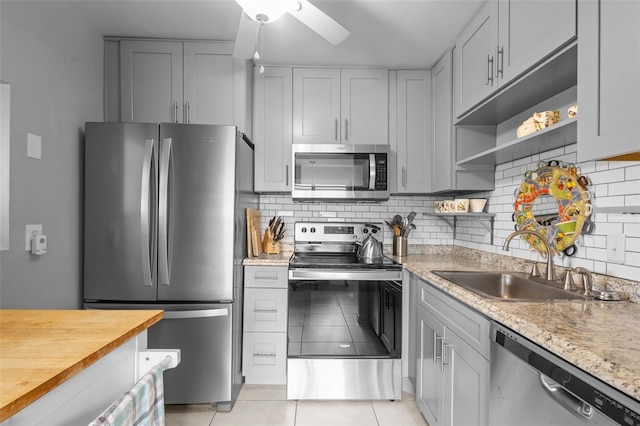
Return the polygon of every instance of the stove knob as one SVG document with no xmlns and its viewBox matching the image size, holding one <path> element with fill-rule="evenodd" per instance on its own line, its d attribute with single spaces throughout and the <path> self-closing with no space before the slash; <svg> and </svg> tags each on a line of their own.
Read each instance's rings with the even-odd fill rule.
<svg viewBox="0 0 640 426">
<path fill-rule="evenodd" d="M 302 233 L 306 233 L 307 232 L 307 228 L 306 227 L 302 227 L 301 230 Z"/>
<path fill-rule="evenodd" d="M 311 233 L 315 233 L 316 232 L 316 228 L 314 227 L 313 226 L 310 230 Z"/>
<path fill-rule="evenodd" d="M 368 234 L 369 231 L 368 228 L 364 228 L 362 232 L 364 233 L 362 234 L 366 234 L 364 235 Z"/>
</svg>

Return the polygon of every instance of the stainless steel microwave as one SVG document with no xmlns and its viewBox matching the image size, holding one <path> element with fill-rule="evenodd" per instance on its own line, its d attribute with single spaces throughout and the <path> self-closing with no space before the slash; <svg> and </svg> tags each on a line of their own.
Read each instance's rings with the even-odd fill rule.
<svg viewBox="0 0 640 426">
<path fill-rule="evenodd" d="M 331 144 L 293 144 L 292 151 L 293 155 L 292 164 L 292 198 L 299 201 L 328 200 L 336 201 L 363 200 L 387 200 L 390 196 L 390 188 L 389 179 L 393 174 L 390 165 L 390 150 L 388 145 L 353 145 Z"/>
</svg>

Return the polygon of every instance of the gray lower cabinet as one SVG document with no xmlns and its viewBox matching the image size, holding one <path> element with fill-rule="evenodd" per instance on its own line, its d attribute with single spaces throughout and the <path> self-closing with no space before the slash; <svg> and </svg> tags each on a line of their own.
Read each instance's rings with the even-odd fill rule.
<svg viewBox="0 0 640 426">
<path fill-rule="evenodd" d="M 416 312 L 416 342 L 416 402 L 430 426 L 453 425 L 488 425 L 489 389 L 490 366 L 489 361 L 489 321 L 481 315 L 438 290 L 423 280 L 416 280 L 418 293 Z"/>
<path fill-rule="evenodd" d="M 288 268 L 284 266 L 245 266 L 244 296 L 242 373 L 246 383 L 259 384 L 286 384 L 287 338 L 287 300 Z"/>
<path fill-rule="evenodd" d="M 579 1 L 578 18 L 580 30 L 578 60 L 578 91 L 579 111 L 577 131 L 578 135 L 577 158 L 579 162 L 607 159 L 640 160 L 640 67 L 640 1 L 619 1 L 587 0 Z"/>
</svg>

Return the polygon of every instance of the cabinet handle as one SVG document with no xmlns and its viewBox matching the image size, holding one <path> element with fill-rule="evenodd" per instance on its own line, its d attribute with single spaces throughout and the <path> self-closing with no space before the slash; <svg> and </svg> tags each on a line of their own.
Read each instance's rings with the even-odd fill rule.
<svg viewBox="0 0 640 426">
<path fill-rule="evenodd" d="M 338 141 L 339 122 L 337 118 L 335 120 L 335 140 Z"/>
<path fill-rule="evenodd" d="M 285 168 L 285 186 L 289 187 L 289 165 L 286 165 Z"/>
<path fill-rule="evenodd" d="M 444 339 L 443 337 L 438 337 L 436 333 L 434 333 L 433 336 L 433 361 L 434 365 L 436 363 L 438 359 L 442 360 L 442 349 L 441 352 L 441 356 L 437 356 L 437 342 L 440 341 L 442 345 L 442 343 Z"/>
<path fill-rule="evenodd" d="M 260 275 L 256 274 L 255 277 L 255 281 L 262 280 L 276 281 L 278 278 L 278 276 L 276 275 Z"/>
<path fill-rule="evenodd" d="M 444 343 L 444 340 L 442 340 L 442 364 L 441 371 L 445 371 L 444 370 L 445 367 L 449 367 L 452 365 L 450 364 L 445 362 L 445 349 L 448 348 L 452 348 L 453 346 L 454 345 Z"/>
<path fill-rule="evenodd" d="M 503 77 L 504 63 L 504 46 L 498 50 L 498 63 L 500 64 L 497 68 L 496 78 L 497 77 L 499 76 L 502 80 Z"/>
<path fill-rule="evenodd" d="M 279 311 L 276 309 L 254 309 L 254 312 L 272 313 L 276 313 Z"/>
<path fill-rule="evenodd" d="M 487 81 L 486 85 L 490 85 L 493 86 L 493 79 L 494 81 L 493 74 L 493 66 L 494 60 L 493 56 L 487 55 Z"/>
<path fill-rule="evenodd" d="M 345 118 L 345 141 L 348 141 L 348 119 Z"/>
<path fill-rule="evenodd" d="M 186 106 L 186 122 L 189 123 L 190 123 L 190 105 L 189 101 L 187 101 Z"/>
<path fill-rule="evenodd" d="M 276 354 L 274 353 L 254 353 L 253 356 L 256 357 L 276 357 Z"/>
<path fill-rule="evenodd" d="M 174 102 L 174 122 L 177 123 L 178 123 L 178 101 Z"/>
<path fill-rule="evenodd" d="M 407 179 L 407 171 L 405 166 L 403 166 L 401 170 L 401 174 L 402 184 L 401 182 L 402 187 L 406 189 Z"/>
</svg>

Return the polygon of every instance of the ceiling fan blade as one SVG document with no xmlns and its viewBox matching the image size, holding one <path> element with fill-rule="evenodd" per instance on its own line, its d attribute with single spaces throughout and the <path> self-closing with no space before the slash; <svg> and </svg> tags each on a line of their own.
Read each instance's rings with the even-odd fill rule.
<svg viewBox="0 0 640 426">
<path fill-rule="evenodd" d="M 239 22 L 233 53 L 233 57 L 237 59 L 250 59 L 253 55 L 255 51 L 260 23 L 251 19 L 246 13 L 242 12 Z"/>
<path fill-rule="evenodd" d="M 344 41 L 350 35 L 349 31 L 322 11 L 313 5 L 307 0 L 297 0 L 300 6 L 298 10 L 288 12 L 293 16 L 312 29 L 332 44 L 337 45 Z"/>
</svg>

